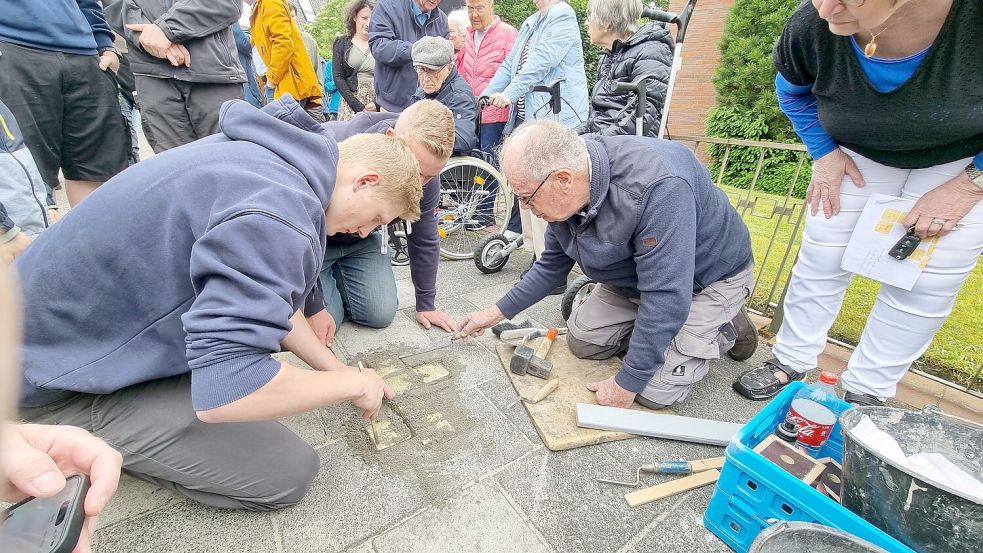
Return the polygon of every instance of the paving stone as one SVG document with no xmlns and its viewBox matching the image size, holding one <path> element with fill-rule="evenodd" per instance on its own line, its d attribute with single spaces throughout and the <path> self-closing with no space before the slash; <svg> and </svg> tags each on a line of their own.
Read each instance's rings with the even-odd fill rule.
<svg viewBox="0 0 983 553">
<path fill-rule="evenodd" d="M 342 343 L 349 357 L 348 361 L 351 365 L 363 357 L 373 353 L 396 353 L 405 354 L 431 346 L 431 341 L 427 335 L 426 331 L 415 322 L 404 316 L 396 316 L 390 326 L 384 329 L 373 329 L 349 323 L 343 324 L 337 333 L 335 343 Z"/>
<path fill-rule="evenodd" d="M 510 465 L 497 474 L 495 478 L 527 519 L 533 524 L 554 548 L 564 553 L 614 551 L 643 529 L 655 515 L 654 510 L 644 512 L 630 508 L 624 499 L 624 490 L 596 482 L 597 475 L 620 470 L 618 466 L 602 448 L 584 447 L 560 452 L 543 451 L 529 455 Z"/>
<path fill-rule="evenodd" d="M 512 507 L 497 486 L 489 480 L 477 484 L 464 490 L 457 495 L 441 502 L 393 529 L 372 540 L 377 553 L 453 553 L 479 551 L 493 551 L 497 553 L 532 553 L 549 551 L 548 547 L 542 543 L 536 533 Z"/>
<path fill-rule="evenodd" d="M 694 552 L 728 552 L 732 550 L 704 526 L 702 519 L 713 490 L 711 485 L 681 495 L 654 502 L 637 508 L 639 515 L 645 516 L 651 513 L 656 514 L 655 518 L 623 548 L 619 549 L 619 553 L 675 552 L 683 553 Z"/>
<path fill-rule="evenodd" d="M 322 447 L 329 440 L 325 428 L 321 419 L 321 415 L 319 411 L 311 411 L 297 415 L 280 419 L 279 422 L 295 433 L 314 448 Z"/>
<path fill-rule="evenodd" d="M 135 478 L 124 473 L 121 477 L 118 489 L 110 502 L 99 517 L 99 524 L 101 528 L 106 528 L 119 522 L 173 505 L 182 501 L 181 497 L 154 484 Z"/>
<path fill-rule="evenodd" d="M 367 541 L 364 543 L 359 545 L 352 548 L 346 549 L 346 553 L 377 553 L 376 549 L 372 545 L 371 541 Z"/>
<path fill-rule="evenodd" d="M 541 445 L 542 442 L 528 414 L 512 384 L 503 373 L 500 378 L 494 377 L 478 386 L 478 390 L 516 427 L 535 445 Z"/>
<path fill-rule="evenodd" d="M 411 308 L 415 306 L 416 297 L 415 296 L 415 289 L 412 280 L 408 279 L 396 280 L 397 300 L 397 304 L 400 309 Z"/>
<path fill-rule="evenodd" d="M 97 552 L 116 553 L 131 551 L 145 553 L 195 553 L 276 551 L 277 547 L 269 514 L 234 510 L 214 509 L 186 500 L 170 508 L 127 520 L 102 529 L 97 532 Z"/>
<path fill-rule="evenodd" d="M 375 453 L 368 455 L 370 445 L 363 436 L 359 436 L 361 451 L 354 450 L 344 440 L 331 444 L 320 450 L 322 468 L 306 498 L 296 506 L 273 513 L 273 521 L 282 537 L 283 553 L 312 553 L 344 551 L 353 546 L 361 544 L 373 535 L 424 507 L 429 501 L 419 483 L 405 467 L 388 466 L 380 462 Z"/>
<path fill-rule="evenodd" d="M 727 422 L 745 423 L 766 405 L 766 401 L 755 402 L 745 399 L 732 389 L 732 385 L 740 373 L 756 366 L 771 357 L 770 350 L 762 345 L 750 360 L 738 362 L 725 356 L 712 362 L 708 376 L 694 386 L 689 396 L 681 404 L 671 407 L 676 415 L 710 418 Z"/>
</svg>

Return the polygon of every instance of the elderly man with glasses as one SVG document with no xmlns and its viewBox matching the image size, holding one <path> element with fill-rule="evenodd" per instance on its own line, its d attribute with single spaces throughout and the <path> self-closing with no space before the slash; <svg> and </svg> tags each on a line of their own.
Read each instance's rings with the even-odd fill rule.
<svg viewBox="0 0 983 553">
<path fill-rule="evenodd" d="M 742 310 L 753 284 L 753 262 L 748 230 L 708 172 L 684 145 L 648 137 L 618 136 L 583 140 L 575 131 L 547 119 L 521 125 L 503 144 L 500 163 L 522 206 L 548 222 L 545 251 L 519 283 L 492 307 L 464 316 L 462 335 L 475 335 L 506 318 L 511 318 L 545 297 L 550 290 L 564 281 L 575 262 L 598 283 L 585 302 L 574 309 L 568 320 L 567 344 L 576 357 L 599 360 L 624 353 L 621 369 L 615 376 L 588 385 L 601 405 L 628 407 L 633 401 L 650 408 L 662 408 L 685 400 L 694 384 L 707 375 L 710 361 L 735 348 L 754 348 L 758 342 L 753 326 L 740 337 L 732 321 Z"/>
<path fill-rule="evenodd" d="M 424 37 L 416 42 L 412 49 L 412 61 L 418 77 L 419 87 L 412 97 L 411 103 L 426 99 L 437 101 L 449 108 L 454 116 L 455 130 L 454 154 L 467 155 L 479 145 L 476 129 L 477 101 L 469 86 L 460 75 L 454 65 L 455 55 L 452 43 L 446 39 L 438 37 Z"/>
</svg>

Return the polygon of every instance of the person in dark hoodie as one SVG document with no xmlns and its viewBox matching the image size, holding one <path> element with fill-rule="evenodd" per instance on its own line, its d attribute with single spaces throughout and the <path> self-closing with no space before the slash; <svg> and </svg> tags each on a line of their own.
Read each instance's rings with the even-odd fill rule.
<svg viewBox="0 0 983 553">
<path fill-rule="evenodd" d="M 435 306 L 437 267 L 440 256 L 436 214 L 440 195 L 439 174 L 451 154 L 454 140 L 454 122 L 449 109 L 435 101 L 423 100 L 412 105 L 400 114 L 367 112 L 358 113 L 351 121 L 330 122 L 324 125 L 340 141 L 360 133 L 377 133 L 395 136 L 409 144 L 418 161 L 423 192 L 420 204 L 421 219 L 408 226 L 407 243 L 411 276 L 415 291 L 416 321 L 426 329 L 436 326 L 450 332 L 458 330 L 457 321 Z M 326 345 L 331 345 L 336 327 L 346 320 L 374 328 L 384 328 L 391 324 L 398 308 L 396 284 L 389 253 L 383 245 L 387 239 L 384 230 L 364 236 L 341 234 L 328 236 L 318 293 L 323 294 L 325 310 L 314 314 L 308 313 L 311 326 Z"/>
<path fill-rule="evenodd" d="M 25 421 L 76 425 L 106 440 L 123 454 L 125 469 L 202 503 L 216 507 L 267 510 L 294 504 L 303 497 L 319 467 L 313 448 L 273 419 L 344 401 L 352 403 L 372 420 L 390 391 L 378 374 L 345 366 L 315 336 L 302 314 L 321 267 L 327 233 L 347 232 L 364 235 L 398 217 L 415 220 L 419 217 L 419 167 L 409 147 L 396 137 L 362 134 L 339 143 L 288 96 L 259 110 L 240 100 L 222 105 L 218 134 L 142 161 L 113 178 L 62 221 L 41 235 L 14 264 L 21 276 L 26 321 L 20 404 Z M 316 370 L 304 370 L 270 357 L 280 350 L 289 350 Z"/>
<path fill-rule="evenodd" d="M 455 57 L 453 46 L 449 40 L 438 37 L 424 37 L 415 43 L 412 49 L 412 59 L 419 81 L 419 87 L 412 97 L 413 103 L 425 99 L 438 101 L 448 107 L 454 115 L 455 133 L 454 153 L 460 155 L 469 155 L 472 150 L 478 147 L 477 126 L 477 101 L 470 87 L 457 70 L 454 63 Z"/>
<path fill-rule="evenodd" d="M 649 22 L 639 28 L 638 24 L 642 11 L 642 0 L 591 0 L 588 5 L 589 13 L 587 27 L 591 43 L 602 48 L 603 52 L 597 66 L 596 80 L 590 101 L 590 113 L 587 120 L 577 128 L 578 134 L 598 133 L 606 136 L 636 134 L 635 112 L 639 99 L 634 92 L 616 90 L 617 83 L 632 83 L 644 76 L 651 76 L 646 87 L 646 107 L 642 135 L 655 137 L 658 133 L 667 92 L 673 57 L 674 41 L 665 24 L 660 22 Z"/>
<path fill-rule="evenodd" d="M 545 251 L 523 278 L 493 307 L 464 316 L 461 335 L 473 335 L 535 304 L 565 279 L 576 261 L 598 285 L 568 319 L 567 345 L 578 358 L 603 359 L 625 352 L 620 372 L 605 380 L 588 384 L 600 405 L 627 407 L 635 401 L 649 408 L 661 408 L 685 400 L 693 385 L 707 375 L 709 360 L 734 347 L 737 340 L 756 339 L 756 335 L 738 337 L 731 321 L 745 304 L 754 280 L 750 235 L 735 209 L 691 151 L 677 143 L 645 137 L 621 136 L 585 140 L 555 121 L 537 120 L 519 127 L 502 146 L 501 166 L 523 209 L 530 209 L 548 222 Z"/>
<path fill-rule="evenodd" d="M 441 0 L 380 0 L 372 12 L 369 29 L 369 46 L 375 61 L 374 83 L 376 94 L 376 104 L 385 111 L 400 112 L 412 102 L 412 97 L 417 87 L 417 77 L 412 63 L 411 48 L 415 42 L 426 36 L 449 37 L 448 17 L 438 8 Z"/>
</svg>

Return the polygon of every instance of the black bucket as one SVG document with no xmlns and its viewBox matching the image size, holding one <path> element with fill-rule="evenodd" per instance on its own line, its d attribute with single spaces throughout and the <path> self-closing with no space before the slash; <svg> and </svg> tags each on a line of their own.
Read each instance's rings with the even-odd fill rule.
<svg viewBox="0 0 983 553">
<path fill-rule="evenodd" d="M 919 477 L 866 448 L 855 439 L 852 431 L 865 414 L 880 429 L 895 438 L 906 456 L 918 453 L 938 453 L 976 479 L 983 480 L 983 426 L 944 415 L 932 406 L 922 412 L 908 411 L 886 407 L 859 407 L 846 410 L 839 419 L 843 433 L 842 488 L 842 504 L 872 524 L 916 551 L 947 553 L 979 551 L 983 543 L 983 504 L 970 498 L 965 493 Z"/>
<path fill-rule="evenodd" d="M 827 553 L 887 553 L 886 551 L 866 541 L 836 529 L 815 523 L 781 521 L 763 530 L 750 546 L 748 553 L 794 553 L 811 551 Z"/>
</svg>

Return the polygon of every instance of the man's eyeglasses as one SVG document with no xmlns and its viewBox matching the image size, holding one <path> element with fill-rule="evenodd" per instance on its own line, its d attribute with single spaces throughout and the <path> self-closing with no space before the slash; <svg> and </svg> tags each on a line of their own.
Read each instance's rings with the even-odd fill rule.
<svg viewBox="0 0 983 553">
<path fill-rule="evenodd" d="M 520 203 L 526 206 L 530 206 L 534 198 L 543 186 L 551 177 L 557 170 L 557 169 L 550 171 L 547 175 L 542 181 L 539 185 L 529 196 L 525 197 L 518 197 Z"/>
</svg>

